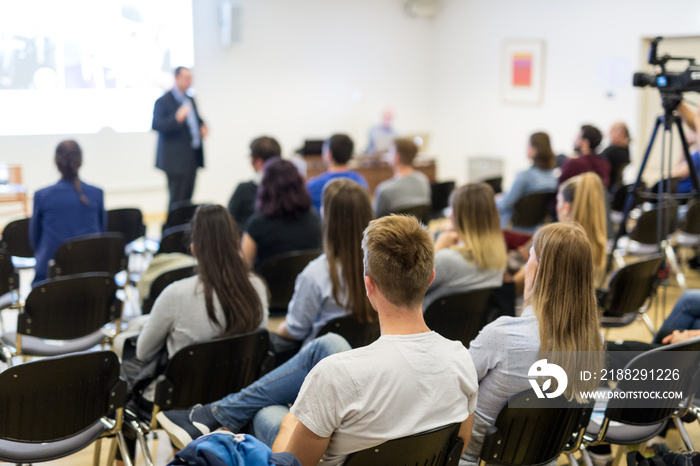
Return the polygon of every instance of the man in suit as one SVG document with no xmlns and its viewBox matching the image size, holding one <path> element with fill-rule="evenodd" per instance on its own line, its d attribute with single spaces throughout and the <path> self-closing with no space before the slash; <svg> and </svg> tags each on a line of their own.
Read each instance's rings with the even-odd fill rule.
<svg viewBox="0 0 700 466">
<path fill-rule="evenodd" d="M 167 176 L 170 200 L 169 204 L 170 208 L 177 202 L 190 200 L 193 194 L 197 167 L 204 167 L 202 140 L 207 136 L 207 129 L 199 115 L 194 99 L 186 94 L 192 83 L 192 73 L 188 68 L 180 66 L 175 69 L 174 76 L 174 87 L 157 100 L 154 107 L 152 128 L 159 133 L 157 149 L 156 167 L 164 171 Z"/>
</svg>

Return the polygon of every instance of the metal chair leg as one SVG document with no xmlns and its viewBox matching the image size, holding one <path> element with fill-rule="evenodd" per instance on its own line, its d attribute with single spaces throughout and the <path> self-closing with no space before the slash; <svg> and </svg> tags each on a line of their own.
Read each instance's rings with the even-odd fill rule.
<svg viewBox="0 0 700 466">
<path fill-rule="evenodd" d="M 113 466 L 116 458 L 117 447 L 118 442 L 116 436 L 112 439 L 112 441 L 110 447 L 109 454 L 108 452 L 107 466 Z"/>
<path fill-rule="evenodd" d="M 645 323 L 647 327 L 650 332 L 652 337 L 656 337 L 656 331 L 651 320 L 647 314 L 645 313 L 641 313 L 643 314 L 640 314 L 642 319 Z"/>
<path fill-rule="evenodd" d="M 94 442 L 94 458 L 93 462 L 94 466 L 99 466 L 100 462 L 101 449 L 102 439 L 100 438 Z"/>
<path fill-rule="evenodd" d="M 582 444 L 581 451 L 582 459 L 585 466 L 594 466 L 592 460 L 589 453 L 586 448 Z"/>
<path fill-rule="evenodd" d="M 691 451 L 695 451 L 691 440 L 684 426 L 684 424 L 680 418 L 674 417 L 673 420 L 674 424 L 679 432 L 687 450 Z"/>
<path fill-rule="evenodd" d="M 664 249 L 666 256 L 669 261 L 671 268 L 676 276 L 676 279 L 680 287 L 685 291 L 687 288 L 685 276 L 683 272 L 680 268 L 675 252 L 670 244 L 667 244 Z"/>
<path fill-rule="evenodd" d="M 142 428 L 138 421 L 132 420 L 129 422 L 129 426 L 134 430 L 144 458 L 146 466 L 155 466 L 147 442 L 144 432 Z"/>
<path fill-rule="evenodd" d="M 125 466 L 134 466 L 129 455 L 129 451 L 126 444 L 122 431 L 118 431 L 116 435 L 119 447 L 122 457 Z"/>
<path fill-rule="evenodd" d="M 573 453 L 570 453 L 566 455 L 570 466 L 579 466 L 577 461 Z"/>
</svg>

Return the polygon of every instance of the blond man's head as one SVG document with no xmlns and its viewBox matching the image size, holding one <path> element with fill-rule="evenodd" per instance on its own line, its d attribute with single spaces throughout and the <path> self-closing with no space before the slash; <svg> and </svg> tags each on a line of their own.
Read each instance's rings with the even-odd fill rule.
<svg viewBox="0 0 700 466">
<path fill-rule="evenodd" d="M 364 232 L 362 244 L 364 255 L 365 275 L 372 279 L 383 296 L 392 304 L 399 307 L 414 308 L 421 305 L 432 279 L 435 253 L 433 240 L 427 230 L 412 216 L 393 215 L 372 221 Z"/>
</svg>

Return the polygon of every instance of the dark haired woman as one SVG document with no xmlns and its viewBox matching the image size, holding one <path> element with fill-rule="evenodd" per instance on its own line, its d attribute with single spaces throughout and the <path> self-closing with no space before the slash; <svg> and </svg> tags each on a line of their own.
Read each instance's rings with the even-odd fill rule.
<svg viewBox="0 0 700 466">
<path fill-rule="evenodd" d="M 297 169 L 291 162 L 278 158 L 272 158 L 264 164 L 262 181 L 258 189 L 255 212 L 247 221 L 241 245 L 243 255 L 249 266 L 256 267 L 270 257 L 292 251 L 316 249 L 321 249 L 321 231 L 320 220 L 316 211 L 312 208 L 311 199 L 303 180 Z"/>
<path fill-rule="evenodd" d="M 78 173 L 82 163 L 82 154 L 80 146 L 74 140 L 65 140 L 58 145 L 55 152 L 55 162 L 62 179 L 55 184 L 37 191 L 34 197 L 33 215 L 30 221 L 30 239 L 35 252 L 36 261 L 35 276 L 33 285 L 47 278 L 48 263 L 52 259 L 58 247 L 67 240 L 84 235 L 103 232 L 106 226 L 106 216 L 103 192 L 100 188 L 86 184 L 79 179 Z"/>
<path fill-rule="evenodd" d="M 175 282 L 167 287 L 156 300 L 151 313 L 137 340 L 136 355 L 139 360 L 148 361 L 166 344 L 169 358 L 173 356 L 178 350 L 190 344 L 215 338 L 246 333 L 267 326 L 267 291 L 262 279 L 247 272 L 239 252 L 239 235 L 233 219 L 224 207 L 217 205 L 199 206 L 192 222 L 192 252 L 198 261 L 198 275 Z"/>
<path fill-rule="evenodd" d="M 555 157 L 551 148 L 549 136 L 543 132 L 538 132 L 531 135 L 528 142 L 527 157 L 532 162 L 532 167 L 517 174 L 510 191 L 501 198 L 497 203 L 501 219 L 502 229 L 507 227 L 513 213 L 514 206 L 522 197 L 539 192 L 555 192 L 559 184 L 553 170 L 557 166 Z"/>
<path fill-rule="evenodd" d="M 278 329 L 278 333 L 285 338 L 298 341 L 298 347 L 313 340 L 325 323 L 334 318 L 352 314 L 362 323 L 377 318 L 367 298 L 364 283 L 363 253 L 361 247 L 363 232 L 374 217 L 368 191 L 353 180 L 345 178 L 337 178 L 325 184 L 322 197 L 323 233 L 323 254 L 309 263 L 297 278 L 294 293 L 289 305 L 285 320 Z M 277 339 L 273 339 L 276 351 L 284 348 Z"/>
</svg>

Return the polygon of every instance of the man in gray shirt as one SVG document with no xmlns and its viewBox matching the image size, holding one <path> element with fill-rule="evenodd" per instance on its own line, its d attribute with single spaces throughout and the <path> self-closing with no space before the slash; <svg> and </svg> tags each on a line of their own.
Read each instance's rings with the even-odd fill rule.
<svg viewBox="0 0 700 466">
<path fill-rule="evenodd" d="M 399 138 L 394 141 L 389 153 L 393 160 L 394 177 L 379 184 L 374 192 L 374 209 L 377 217 L 385 216 L 402 209 L 419 206 L 431 207 L 431 189 L 430 182 L 425 175 L 413 167 L 413 162 L 417 154 L 417 147 L 412 140 L 405 138 Z"/>
</svg>

